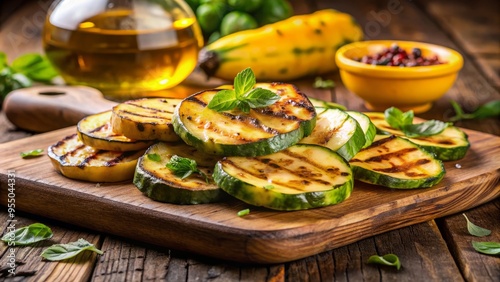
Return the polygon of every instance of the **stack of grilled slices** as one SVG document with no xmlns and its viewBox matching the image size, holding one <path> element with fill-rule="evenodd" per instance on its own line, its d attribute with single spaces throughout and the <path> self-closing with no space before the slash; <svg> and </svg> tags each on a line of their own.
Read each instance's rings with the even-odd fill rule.
<svg viewBox="0 0 500 282">
<path fill-rule="evenodd" d="M 345 110 L 344 106 L 307 97 L 293 85 L 284 83 L 259 83 L 254 86 L 270 90 L 280 96 L 277 102 L 269 106 L 252 109 L 247 113 L 236 109 L 219 112 L 206 107 L 219 89 L 201 91 L 184 99 L 152 98 L 127 101 L 116 106 L 110 111 L 88 116 L 77 124 L 77 134 L 68 137 L 49 147 L 49 155 L 54 166 L 66 177 L 93 182 L 111 182 L 132 180 L 136 187 L 153 200 L 177 204 L 197 204 L 222 201 L 230 195 L 250 204 L 277 210 L 296 210 L 322 207 L 340 203 L 349 197 L 354 187 L 354 179 L 373 184 L 396 188 L 417 188 L 435 186 L 443 177 L 445 172 L 442 160 L 451 160 L 463 157 L 469 145 L 466 135 L 457 128 L 451 127 L 439 135 L 423 140 L 413 140 L 380 121 L 379 113 L 363 113 Z M 180 175 L 168 165 L 175 157 L 191 160 L 197 166 L 194 173 Z"/>
</svg>

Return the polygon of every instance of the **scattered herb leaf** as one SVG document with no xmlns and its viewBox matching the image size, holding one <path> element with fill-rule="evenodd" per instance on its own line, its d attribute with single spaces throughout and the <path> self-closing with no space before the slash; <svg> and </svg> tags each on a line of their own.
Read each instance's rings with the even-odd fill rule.
<svg viewBox="0 0 500 282">
<path fill-rule="evenodd" d="M 57 71 L 52 66 L 46 57 L 38 54 L 27 54 L 20 56 L 13 61 L 11 66 L 8 65 L 6 54 L 0 51 L 0 106 L 7 94 L 16 89 L 28 87 L 32 85 L 32 81 L 36 81 L 46 83 L 51 83 L 52 79 L 58 75 Z"/>
<path fill-rule="evenodd" d="M 413 122 L 414 114 L 412 110 L 403 113 L 402 111 L 397 108 L 393 107 L 386 109 L 384 113 L 385 115 L 385 119 L 390 126 L 396 129 L 399 129 L 406 125 L 411 125 Z"/>
<path fill-rule="evenodd" d="M 2 237 L 2 241 L 9 243 L 13 241 L 15 245 L 21 246 L 28 245 L 51 238 L 54 235 L 49 227 L 41 223 L 35 223 L 15 230 L 7 233 Z"/>
<path fill-rule="evenodd" d="M 460 120 L 473 119 L 480 119 L 484 118 L 500 116 L 500 100 L 495 100 L 482 105 L 475 109 L 472 113 L 468 114 L 464 112 L 460 105 L 456 101 L 451 101 L 452 106 L 455 111 L 455 116 L 451 117 L 448 121 L 455 122 Z"/>
<path fill-rule="evenodd" d="M 41 156 L 43 152 L 43 149 L 34 149 L 29 151 L 21 152 L 20 155 L 23 158 L 31 158 Z"/>
<path fill-rule="evenodd" d="M 234 80 L 234 89 L 224 89 L 217 92 L 207 106 L 210 109 L 220 112 L 230 110 L 236 108 L 248 114 L 251 108 L 258 108 L 268 106 L 273 104 L 279 100 L 280 96 L 270 90 L 261 88 L 254 88 L 256 81 L 254 73 L 250 68 L 247 68 L 237 74 Z"/>
<path fill-rule="evenodd" d="M 314 82 L 313 85 L 314 88 L 326 89 L 327 88 L 333 88 L 335 87 L 335 83 L 333 80 L 329 79 L 324 79 L 320 77 L 316 77 Z"/>
<path fill-rule="evenodd" d="M 263 188 L 268 190 L 276 188 L 273 186 L 275 185 L 268 184 L 270 185 L 267 185 L 263 186 Z"/>
<path fill-rule="evenodd" d="M 415 137 L 430 136 L 435 135 L 440 133 L 451 124 L 436 120 L 431 120 L 421 123 L 417 124 L 413 124 L 414 114 L 412 110 L 405 112 L 403 112 L 397 108 L 392 107 L 387 109 L 384 113 L 386 122 L 392 127 L 400 130 L 408 137 Z"/>
<path fill-rule="evenodd" d="M 480 237 L 487 236 L 491 234 L 491 230 L 486 229 L 478 226 L 471 222 L 465 214 L 463 214 L 467 222 L 467 228 L 469 233 L 474 236 Z"/>
<path fill-rule="evenodd" d="M 79 239 L 78 241 L 65 244 L 56 244 L 49 247 L 42 252 L 41 256 L 45 259 L 52 261 L 58 261 L 68 259 L 74 257 L 80 253 L 84 251 L 91 251 L 95 252 L 100 255 L 104 254 L 101 250 L 97 249 L 94 245 L 87 241 L 83 239 Z"/>
<path fill-rule="evenodd" d="M 372 256 L 368 259 L 368 263 L 381 264 L 381 265 L 394 266 L 398 271 L 401 267 L 401 264 L 398 257 L 394 254 L 387 254 L 382 256 L 374 255 Z"/>
<path fill-rule="evenodd" d="M 158 154 L 155 153 L 151 154 L 147 154 L 147 158 L 152 161 L 159 162 L 161 161 L 161 156 Z"/>
<path fill-rule="evenodd" d="M 448 123 L 436 120 L 430 120 L 425 122 L 417 124 L 411 124 L 403 126 L 401 129 L 407 137 L 415 137 L 430 136 L 438 134 L 445 130 L 450 124 Z"/>
<path fill-rule="evenodd" d="M 242 209 L 244 210 L 240 210 L 237 214 L 240 218 L 241 217 L 249 214 L 250 213 L 250 209 Z"/>
<path fill-rule="evenodd" d="M 181 179 L 184 179 L 190 176 L 191 174 L 196 173 L 200 174 L 201 176 L 205 178 L 205 179 L 208 184 L 208 179 L 207 175 L 198 169 L 196 161 L 188 158 L 181 157 L 177 155 L 173 155 L 170 160 L 166 165 L 166 167 L 170 169 L 176 176 L 181 177 Z"/>
<path fill-rule="evenodd" d="M 500 253 L 500 242 L 480 242 L 472 241 L 473 248 L 477 251 L 484 254 L 493 255 L 499 255 Z"/>
</svg>

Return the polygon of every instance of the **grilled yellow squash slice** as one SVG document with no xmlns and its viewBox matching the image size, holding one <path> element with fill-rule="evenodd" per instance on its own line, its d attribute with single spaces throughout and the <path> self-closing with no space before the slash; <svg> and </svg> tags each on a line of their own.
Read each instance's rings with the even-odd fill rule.
<svg viewBox="0 0 500 282">
<path fill-rule="evenodd" d="M 113 132 L 110 120 L 112 113 L 110 110 L 105 112 L 88 116 L 81 120 L 77 125 L 78 136 L 85 145 L 93 147 L 97 149 L 113 151 L 131 151 L 145 149 L 153 143 L 152 141 L 138 140 L 134 140 L 117 133 Z"/>
<path fill-rule="evenodd" d="M 81 142 L 76 134 L 66 137 L 62 140 L 48 147 L 48 155 L 54 167 L 63 175 L 69 178 L 93 182 L 114 182 L 128 180 L 133 178 L 135 167 L 138 159 L 144 152 L 144 150 L 123 152 L 99 150 L 86 145 Z"/>
<path fill-rule="evenodd" d="M 457 160 L 463 158 L 467 152 L 470 145 L 466 133 L 454 126 L 449 126 L 442 132 L 436 135 L 430 136 L 412 138 L 406 137 L 402 131 L 392 128 L 385 120 L 384 113 L 376 112 L 368 112 L 367 115 L 377 128 L 378 132 L 382 134 L 393 134 L 407 139 L 420 146 L 425 150 L 431 153 L 435 154 L 436 158 L 445 161 Z"/>
<path fill-rule="evenodd" d="M 207 105 L 218 91 L 218 89 L 202 91 L 184 99 L 176 109 L 173 118 L 174 131 L 187 143 L 209 154 L 232 156 L 256 156 L 270 154 L 284 149 L 294 144 L 311 133 L 316 121 L 316 114 L 315 109 L 307 97 L 294 86 L 290 84 L 280 83 L 259 83 L 254 86 L 273 91 L 280 96 L 279 100 L 271 106 L 253 109 L 248 114 L 238 110 L 219 112 L 209 109 Z"/>
<path fill-rule="evenodd" d="M 160 142 L 151 146 L 137 164 L 136 170 L 133 182 L 140 191 L 153 200 L 177 204 L 198 204 L 214 202 L 221 200 L 226 195 L 214 182 L 211 178 L 212 172 L 217 159 L 212 156 L 206 155 L 195 148 L 182 143 L 166 143 Z M 192 174 L 188 177 L 184 179 L 174 174 L 166 165 L 174 155 L 195 160 L 197 164 L 197 168 L 207 175 L 207 179 L 198 174 Z M 155 156 L 154 158 L 149 156 Z"/>
<path fill-rule="evenodd" d="M 175 107 L 183 100 L 172 98 L 146 98 L 144 99 L 133 100 L 118 104 L 117 106 L 113 107 L 111 121 L 113 131 L 118 134 L 121 134 L 131 139 L 140 140 L 156 140 L 169 142 L 181 140 L 175 133 L 171 121 Z"/>
<path fill-rule="evenodd" d="M 352 192 L 354 180 L 350 166 L 339 154 L 323 146 L 307 144 L 297 144 L 279 152 L 264 156 L 254 157 L 225 157 L 216 164 L 214 172 L 214 179 L 219 186 L 229 194 L 249 204 L 277 210 L 298 210 L 321 207 L 337 204 L 348 198 Z"/>
<path fill-rule="evenodd" d="M 374 142 L 368 147 L 360 151 L 350 162 L 355 179 L 368 183 L 394 188 L 407 189 L 413 188 L 430 187 L 440 182 L 446 173 L 442 162 L 429 153 L 423 150 L 417 145 L 406 139 L 392 135 Z"/>
</svg>

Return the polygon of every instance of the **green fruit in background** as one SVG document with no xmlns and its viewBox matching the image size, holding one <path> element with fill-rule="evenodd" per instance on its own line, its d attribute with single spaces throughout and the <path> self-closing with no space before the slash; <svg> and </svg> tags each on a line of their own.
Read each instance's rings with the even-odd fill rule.
<svg viewBox="0 0 500 282">
<path fill-rule="evenodd" d="M 294 14 L 293 9 L 291 5 L 288 1 L 284 0 L 263 0 L 261 7 L 254 13 L 257 21 L 260 26 L 276 22 L 290 17 Z"/>
<path fill-rule="evenodd" d="M 235 32 L 249 29 L 253 29 L 258 27 L 257 21 L 249 14 L 244 12 L 237 11 L 233 11 L 226 14 L 222 20 L 220 30 L 221 36 L 228 35 Z"/>
<path fill-rule="evenodd" d="M 209 44 L 215 41 L 221 37 L 221 35 L 219 31 L 216 31 L 214 32 L 208 37 L 207 44 Z"/>
<path fill-rule="evenodd" d="M 227 0 L 227 4 L 233 9 L 239 11 L 248 12 L 252 12 L 256 10 L 261 6 L 263 1 L 267 1 L 265 0 Z"/>
<path fill-rule="evenodd" d="M 206 3 L 199 6 L 196 11 L 196 16 L 199 24 L 204 34 L 210 34 L 218 29 L 224 16 L 225 10 L 225 6 L 217 3 Z"/>
</svg>

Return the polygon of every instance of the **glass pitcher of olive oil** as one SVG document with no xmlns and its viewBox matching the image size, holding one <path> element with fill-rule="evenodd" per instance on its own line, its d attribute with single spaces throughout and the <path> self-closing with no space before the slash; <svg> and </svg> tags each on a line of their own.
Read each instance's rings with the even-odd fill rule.
<svg viewBox="0 0 500 282">
<path fill-rule="evenodd" d="M 198 53 L 203 44 L 202 34 L 192 10 L 183 0 L 57 0 L 49 9 L 43 32 L 43 41 L 45 53 L 54 66 L 58 69 L 67 84 L 91 86 L 102 91 L 106 98 L 117 101 L 148 96 L 158 96 L 157 93 L 175 86 L 184 80 L 194 69 L 197 63 Z"/>
</svg>

